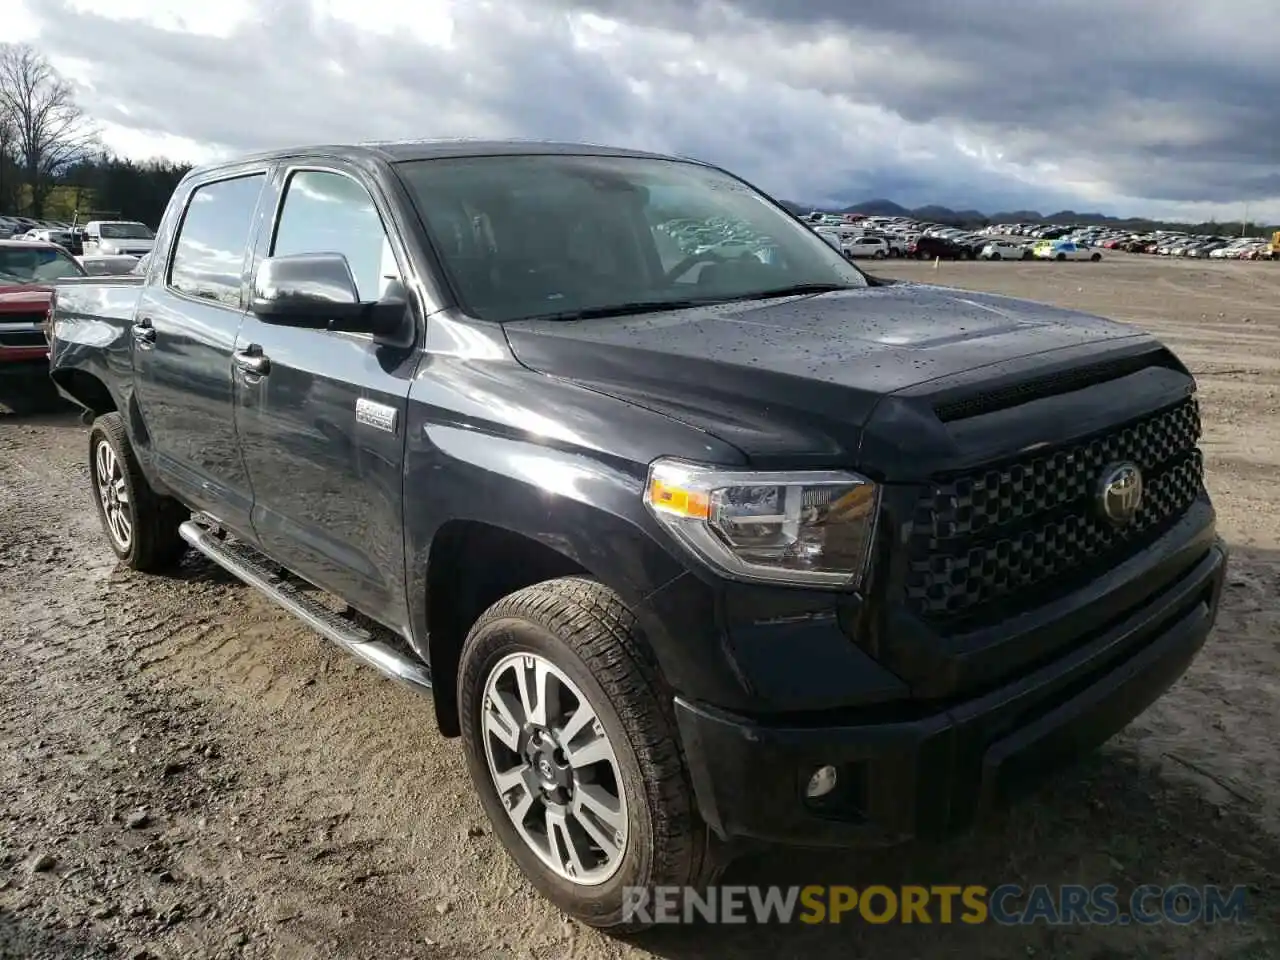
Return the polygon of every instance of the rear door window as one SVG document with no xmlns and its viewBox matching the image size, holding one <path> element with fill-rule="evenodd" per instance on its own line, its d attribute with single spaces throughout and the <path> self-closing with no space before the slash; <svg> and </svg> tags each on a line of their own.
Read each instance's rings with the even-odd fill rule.
<svg viewBox="0 0 1280 960">
<path fill-rule="evenodd" d="M 178 234 L 169 271 L 168 285 L 174 290 L 186 295 L 237 308 L 242 307 L 242 275 L 254 216 L 265 179 L 265 174 L 253 174 L 201 185 L 192 191 Z"/>
</svg>

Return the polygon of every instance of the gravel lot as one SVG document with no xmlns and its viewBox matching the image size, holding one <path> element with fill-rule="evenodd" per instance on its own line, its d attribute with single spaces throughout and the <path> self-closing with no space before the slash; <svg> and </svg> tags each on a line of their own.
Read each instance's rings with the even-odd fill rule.
<svg viewBox="0 0 1280 960">
<path fill-rule="evenodd" d="M 116 569 L 89 499 L 85 428 L 68 412 L 0 417 L 0 955 L 7 957 L 326 957 L 751 958 L 875 956 L 879 960 L 965 956 L 1000 958 L 1230 957 L 1240 960 L 1280 956 L 1280 511 L 1274 505 L 1280 460 L 1280 264 L 1198 263 L 1116 255 L 1099 263 L 888 263 L 875 272 L 1045 300 L 1141 324 L 1173 344 L 1201 379 L 1210 483 L 1234 562 L 1219 628 L 1187 678 L 1097 756 L 969 837 L 944 845 L 873 854 L 773 854 L 736 864 L 725 881 L 740 883 L 1174 883 L 1249 884 L 1254 922 L 1242 926 L 978 929 L 942 926 L 738 927 L 666 929 L 625 944 L 566 921 L 533 895 L 488 831 L 467 781 L 460 748 L 435 734 L 429 703 L 358 665 L 245 587 L 192 556 L 178 578 L 145 577 Z"/>
</svg>

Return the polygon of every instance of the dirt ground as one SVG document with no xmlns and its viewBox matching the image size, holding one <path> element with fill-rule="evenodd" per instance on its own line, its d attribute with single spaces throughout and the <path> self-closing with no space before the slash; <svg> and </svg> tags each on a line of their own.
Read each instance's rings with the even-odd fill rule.
<svg viewBox="0 0 1280 960">
<path fill-rule="evenodd" d="M 467 779 L 459 746 L 435 733 L 429 703 L 357 664 L 251 591 L 194 557 L 175 578 L 146 577 L 115 568 L 89 498 L 85 428 L 68 412 L 0 417 L 0 956 L 11 957 L 535 958 L 713 960 L 876 956 L 877 960 L 950 958 L 1280 957 L 1280 509 L 1275 506 L 1280 457 L 1280 264 L 1193 263 L 1116 255 L 1100 263 L 876 264 L 880 273 L 1046 300 L 1137 323 L 1168 339 L 1201 380 L 1210 484 L 1234 561 L 1218 630 L 1185 679 L 1098 755 L 963 840 L 880 853 L 768 854 L 734 865 L 725 883 L 986 883 L 1247 884 L 1253 921 L 1244 925 L 1125 927 L 800 926 L 667 928 L 630 942 L 615 941 L 564 919 L 533 894 L 488 830 Z"/>
</svg>

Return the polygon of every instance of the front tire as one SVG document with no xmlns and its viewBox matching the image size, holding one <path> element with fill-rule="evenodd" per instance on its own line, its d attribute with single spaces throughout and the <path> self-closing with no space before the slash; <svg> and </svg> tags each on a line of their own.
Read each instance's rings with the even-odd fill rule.
<svg viewBox="0 0 1280 960">
<path fill-rule="evenodd" d="M 621 932 L 642 926 L 625 912 L 625 889 L 661 885 L 702 886 L 715 875 L 708 831 L 698 815 L 690 780 L 680 748 L 671 702 L 632 613 L 611 590 L 587 578 L 568 577 L 529 586 L 497 602 L 472 626 L 462 652 L 457 685 L 468 768 L 492 826 L 519 867 L 539 892 L 565 913 L 589 925 Z"/>
<path fill-rule="evenodd" d="M 1060 253 L 1056 255 L 1055 259 L 1060 262 L 1064 262 L 1067 258 L 1064 253 Z"/>
<path fill-rule="evenodd" d="M 96 418 L 89 433 L 89 469 L 99 516 L 113 551 L 131 569 L 146 572 L 160 572 L 176 566 L 185 550 L 185 544 L 178 532 L 178 527 L 190 514 L 179 502 L 155 493 L 142 473 L 119 413 L 111 413 Z"/>
<path fill-rule="evenodd" d="M 993 261 L 998 261 L 1002 259 L 1002 254 L 995 252 L 990 255 L 989 259 Z"/>
<path fill-rule="evenodd" d="M 1094 252 L 1089 259 L 1093 262 L 1099 262 L 1102 258 L 1100 253 Z"/>
</svg>

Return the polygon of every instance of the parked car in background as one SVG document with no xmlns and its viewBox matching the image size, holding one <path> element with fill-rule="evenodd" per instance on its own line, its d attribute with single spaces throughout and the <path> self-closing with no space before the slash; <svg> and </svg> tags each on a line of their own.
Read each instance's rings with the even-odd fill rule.
<svg viewBox="0 0 1280 960">
<path fill-rule="evenodd" d="M 1018 260 L 1031 259 L 1033 255 L 1029 245 L 1011 241 L 997 240 L 986 243 L 979 255 L 982 260 Z"/>
<path fill-rule="evenodd" d="M 70 254 L 58 245 L 32 240 L 0 240 L 0 400 L 12 408 L 37 386 L 48 382 L 48 346 L 44 327 L 51 301 L 53 282 L 67 278 L 84 277 L 85 272 Z"/>
<path fill-rule="evenodd" d="M 42 228 L 32 230 L 14 238 L 26 241 L 34 241 L 47 244 L 54 244 L 60 246 L 73 256 L 80 252 L 81 243 L 79 239 L 71 229 L 55 228 Z"/>
<path fill-rule="evenodd" d="M 1075 260 L 1087 260 L 1096 262 L 1102 259 L 1102 255 L 1099 250 L 1070 240 L 1041 240 L 1034 245 L 1033 254 L 1036 258 L 1060 261 Z"/>
<path fill-rule="evenodd" d="M 1259 241 L 1255 238 L 1238 238 L 1215 248 L 1207 255 L 1212 259 L 1236 259 L 1250 249 L 1258 245 Z"/>
<path fill-rule="evenodd" d="M 884 259 L 890 255 L 890 247 L 888 241 L 881 237 L 855 233 L 847 240 L 842 240 L 842 250 L 849 259 L 865 258 Z"/>
<path fill-rule="evenodd" d="M 906 255 L 908 243 L 917 234 L 911 235 L 898 231 L 891 232 L 887 230 L 867 234 L 867 236 L 883 239 L 888 246 L 888 257 L 901 257 Z"/>
<path fill-rule="evenodd" d="M 985 248 L 988 242 L 986 238 L 976 234 L 962 234 L 952 239 L 961 248 L 961 256 L 965 259 L 977 259 Z"/>
<path fill-rule="evenodd" d="M 908 245 L 908 255 L 920 259 L 963 259 L 967 251 L 965 248 L 951 240 L 939 236 L 922 235 Z"/>
<path fill-rule="evenodd" d="M 154 241 L 154 232 L 143 223 L 132 221 L 96 221 L 88 221 L 84 226 L 83 253 L 88 254 L 105 254 L 141 256 L 151 251 Z"/>
<path fill-rule="evenodd" d="M 1186 255 L 1195 258 L 1209 258 L 1214 252 L 1227 246 L 1230 242 L 1222 238 L 1206 241 L 1199 244 L 1188 250 Z"/>
</svg>

